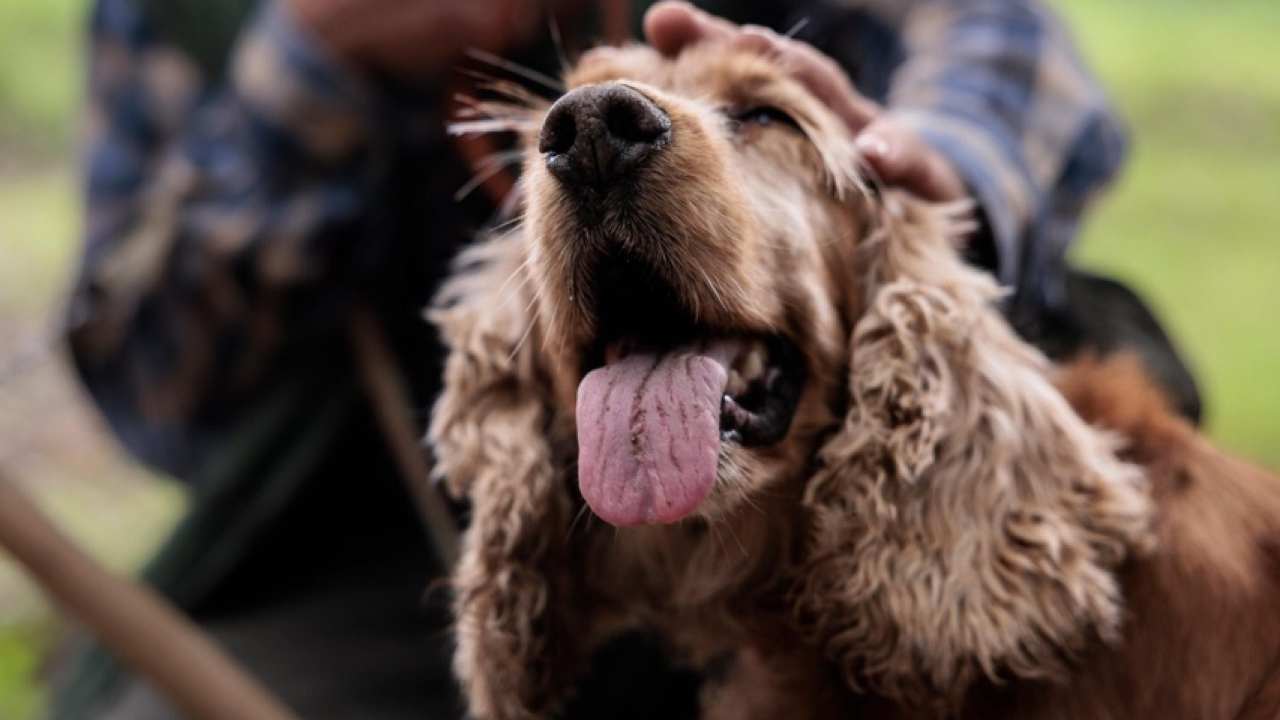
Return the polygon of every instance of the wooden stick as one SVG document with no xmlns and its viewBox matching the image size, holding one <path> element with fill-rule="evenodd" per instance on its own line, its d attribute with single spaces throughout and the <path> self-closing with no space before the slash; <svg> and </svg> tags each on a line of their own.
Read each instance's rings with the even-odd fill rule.
<svg viewBox="0 0 1280 720">
<path fill-rule="evenodd" d="M 0 546 L 9 551 L 68 614 L 84 623 L 106 646 L 163 694 L 186 716 L 200 720 L 296 720 L 296 716 L 253 679 L 248 676 L 204 634 L 153 590 L 107 572 L 56 528 L 44 513 L 0 471 Z"/>
<path fill-rule="evenodd" d="M 357 306 L 353 312 L 350 330 L 351 342 L 362 382 L 385 440 L 415 503 L 438 558 L 446 572 L 451 570 L 458 556 L 459 531 L 452 515 L 430 477 L 430 463 L 406 401 L 409 396 L 406 382 L 377 319 L 366 306 Z"/>
</svg>

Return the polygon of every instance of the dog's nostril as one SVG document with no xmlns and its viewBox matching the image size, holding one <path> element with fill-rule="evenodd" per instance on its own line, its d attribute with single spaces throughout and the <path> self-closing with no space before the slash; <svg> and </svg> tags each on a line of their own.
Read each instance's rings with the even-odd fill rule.
<svg viewBox="0 0 1280 720">
<path fill-rule="evenodd" d="M 671 120 L 655 103 L 636 90 L 616 82 L 574 89 L 555 103 L 546 116 L 539 138 L 539 150 L 545 154 L 548 169 L 563 182 L 570 184 L 601 186 L 636 168 L 670 137 Z"/>
<path fill-rule="evenodd" d="M 553 110 L 546 119 L 540 134 L 539 143 L 539 151 L 545 153 L 564 153 L 569 151 L 575 143 L 577 132 L 576 123 L 572 112 L 556 112 Z"/>
<path fill-rule="evenodd" d="M 635 92 L 612 93 L 604 99 L 605 107 L 604 115 L 605 127 L 609 134 L 624 143 L 652 143 L 669 130 L 669 119 L 652 102 Z"/>
</svg>

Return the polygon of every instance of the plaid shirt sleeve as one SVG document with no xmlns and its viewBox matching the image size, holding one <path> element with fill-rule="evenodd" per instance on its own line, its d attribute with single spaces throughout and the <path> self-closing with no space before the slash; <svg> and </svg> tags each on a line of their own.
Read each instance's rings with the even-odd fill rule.
<svg viewBox="0 0 1280 720">
<path fill-rule="evenodd" d="M 88 206 L 83 259 L 70 307 L 70 342 L 79 371 L 124 443 L 144 459 L 173 472 L 191 457 L 201 425 L 214 425 L 270 382 L 283 354 L 337 335 L 343 298 L 376 251 L 359 228 L 374 187 L 379 151 L 371 129 L 375 113 L 362 85 L 319 51 L 294 25 L 280 3 L 268 3 L 240 37 L 226 82 L 207 83 L 185 56 L 162 42 L 132 0 L 98 0 L 92 16 L 86 168 Z"/>
<path fill-rule="evenodd" d="M 1002 282 L 1015 288 L 1014 315 L 1056 307 L 1063 301 L 1063 258 L 1089 200 L 1116 174 L 1125 156 L 1126 134 L 1099 85 L 1086 68 L 1061 23 L 1035 0 L 929 0 L 895 4 L 880 14 L 900 37 L 902 58 L 889 80 L 886 102 L 888 111 L 919 131 L 927 141 L 951 160 L 977 199 L 992 246 L 988 251 Z"/>
</svg>

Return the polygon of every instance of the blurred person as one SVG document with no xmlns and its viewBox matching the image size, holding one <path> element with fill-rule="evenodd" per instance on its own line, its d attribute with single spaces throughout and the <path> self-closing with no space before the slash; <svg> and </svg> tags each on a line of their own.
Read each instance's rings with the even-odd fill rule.
<svg viewBox="0 0 1280 720">
<path fill-rule="evenodd" d="M 917 2 L 751 1 L 704 3 L 705 12 L 679 3 L 566 2 L 345 0 L 97 0 L 92 14 L 85 175 L 88 217 L 81 269 L 70 305 L 70 345 L 84 381 L 122 442 L 138 459 L 190 484 L 192 507 L 143 576 L 187 612 L 303 717 L 456 717 L 462 711 L 451 681 L 446 593 L 429 589 L 445 576 L 358 388 L 346 328 L 357 303 L 373 307 L 409 380 L 407 403 L 423 423 L 439 383 L 441 352 L 421 314 L 457 250 L 492 219 L 497 194 L 453 198 L 476 171 L 466 150 L 445 133 L 464 50 L 477 46 L 554 76 L 560 51 L 547 28 L 550 12 L 571 48 L 585 48 L 609 23 L 628 18 L 664 54 L 711 36 L 778 54 L 804 83 L 847 121 L 878 178 L 938 201 L 972 199 L 980 222 L 965 251 L 1013 290 L 1006 309 L 1015 325 L 1053 354 L 1131 344 L 1165 375 L 1189 414 L 1199 411 L 1193 384 L 1151 317 L 1117 285 L 1068 273 L 1064 257 L 1089 200 L 1114 176 L 1125 154 L 1125 132 L 1058 21 L 1034 0 L 922 0 Z M 611 698 L 609 717 L 689 716 L 697 693 L 697 676 L 666 664 L 660 649 L 640 637 L 604 651 L 570 716 L 594 716 Z M 93 647 L 85 647 L 63 668 L 53 715 L 68 718 L 174 718 L 164 702 Z M 1107 296 L 1139 318 L 1123 327 L 1098 325 L 1098 317 L 1113 317 Z M 797 28 L 807 44 L 762 28 Z"/>
</svg>

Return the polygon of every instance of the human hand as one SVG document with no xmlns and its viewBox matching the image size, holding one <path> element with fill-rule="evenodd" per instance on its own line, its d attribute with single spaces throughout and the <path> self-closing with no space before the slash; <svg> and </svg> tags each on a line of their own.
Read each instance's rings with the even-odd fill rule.
<svg viewBox="0 0 1280 720">
<path fill-rule="evenodd" d="M 466 50 L 472 47 L 499 53 L 526 38 L 538 25 L 544 3 L 521 0 L 285 0 L 300 24 L 340 59 L 357 67 L 405 77 L 428 77 L 448 68 Z"/>
<path fill-rule="evenodd" d="M 841 118 L 856 136 L 856 143 L 863 157 L 885 183 L 902 187 L 930 200 L 947 201 L 962 199 L 968 195 L 964 182 L 948 159 L 925 142 L 914 130 L 884 111 L 878 104 L 859 94 L 838 64 L 809 45 L 758 26 L 740 26 L 701 11 L 684 2 L 666 0 L 653 6 L 644 17 L 644 30 L 648 42 L 664 55 L 675 55 L 688 45 L 707 39 L 725 41 L 736 47 L 779 58 L 791 75 Z"/>
</svg>

